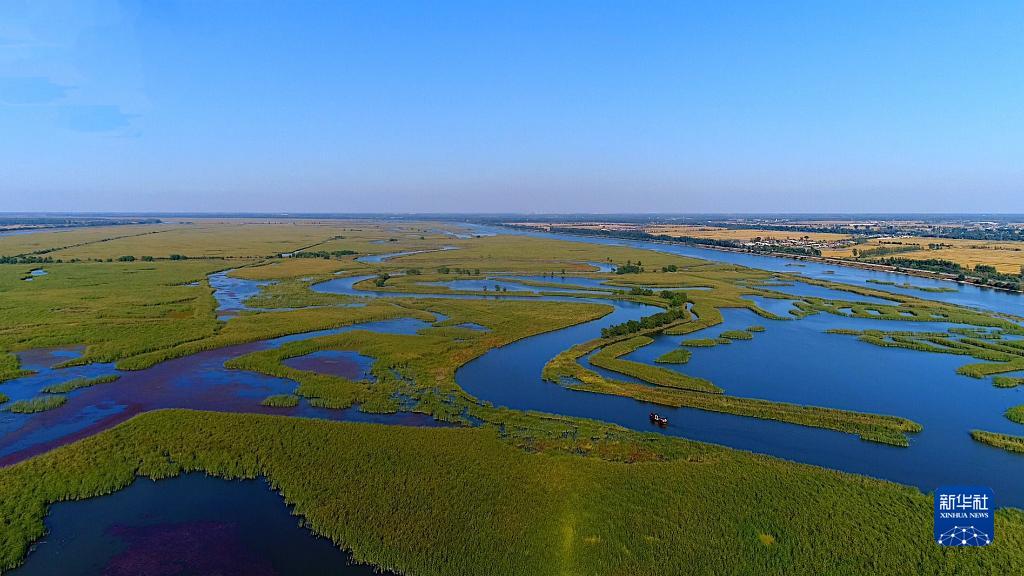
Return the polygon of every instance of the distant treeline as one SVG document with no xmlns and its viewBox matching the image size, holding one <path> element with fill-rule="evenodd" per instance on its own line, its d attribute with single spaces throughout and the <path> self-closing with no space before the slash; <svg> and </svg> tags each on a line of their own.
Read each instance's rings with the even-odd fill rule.
<svg viewBox="0 0 1024 576">
<path fill-rule="evenodd" d="M 26 256 L 0 256 L 0 264 L 37 264 L 54 263 L 53 257 Z"/>
<path fill-rule="evenodd" d="M 666 311 L 643 317 L 639 320 L 633 320 L 603 328 L 601 332 L 603 338 L 607 338 L 635 333 L 645 330 L 662 326 L 686 317 L 687 313 L 685 309 L 680 307 L 673 307 Z"/>
<path fill-rule="evenodd" d="M 161 223 L 161 219 L 155 218 L 89 218 L 67 217 L 35 217 L 13 216 L 0 216 L 0 231 L 15 230 L 29 228 L 53 228 L 124 225 L 131 224 L 148 224 Z"/>
<path fill-rule="evenodd" d="M 1021 276 L 1017 275 L 999 272 L 994 266 L 979 264 L 972 269 L 964 267 L 957 263 L 948 260 L 931 258 L 918 260 L 899 257 L 890 257 L 873 260 L 871 262 L 901 268 L 919 270 L 956 275 L 958 280 L 965 280 L 969 277 L 977 278 L 980 283 L 1006 289 L 1021 290 Z"/>
<path fill-rule="evenodd" d="M 594 235 L 636 240 L 671 242 L 698 245 L 736 249 L 759 253 L 780 253 L 813 256 L 820 256 L 820 250 L 812 247 L 780 246 L 746 246 L 741 241 L 685 236 L 674 236 L 663 234 L 651 234 L 646 232 L 631 230 L 606 230 L 572 227 L 556 227 L 552 226 L 550 232 L 584 235 Z"/>
<path fill-rule="evenodd" d="M 322 250 L 320 251 L 313 251 L 297 252 L 292 254 L 291 257 L 296 258 L 315 258 L 330 259 L 333 257 L 340 257 L 357 254 L 358 252 L 351 250 L 342 250 L 326 251 Z"/>
<path fill-rule="evenodd" d="M 72 258 L 68 259 L 54 258 L 50 256 L 24 255 L 0 255 L 0 264 L 41 264 L 64 263 L 116 262 L 133 262 L 137 261 L 150 262 L 162 260 L 180 261 L 185 260 L 229 260 L 242 259 L 249 260 L 249 257 L 215 255 L 191 256 L 179 254 L 171 254 L 164 257 L 124 255 L 116 257 L 98 258 Z"/>
<path fill-rule="evenodd" d="M 895 254 L 909 252 L 918 251 L 922 249 L 921 245 L 911 244 L 905 245 L 888 245 L 858 250 L 857 248 L 853 250 L 854 256 L 862 258 L 883 256 L 891 254 Z"/>
<path fill-rule="evenodd" d="M 729 229 L 815 232 L 852 235 L 871 235 L 894 236 L 908 235 L 918 237 L 929 237 L 959 239 L 1024 241 L 1024 228 L 1009 226 L 1004 224 L 990 229 L 971 229 L 964 227 L 942 226 L 929 226 L 925 229 L 915 229 L 897 225 L 848 226 L 843 224 L 827 225 L 777 225 L 757 223 L 740 223 L 709 220 L 698 223 Z"/>
</svg>

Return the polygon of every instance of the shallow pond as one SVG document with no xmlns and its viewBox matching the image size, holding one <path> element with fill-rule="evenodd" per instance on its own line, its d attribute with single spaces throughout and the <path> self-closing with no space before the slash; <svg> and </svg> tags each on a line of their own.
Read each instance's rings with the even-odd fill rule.
<svg viewBox="0 0 1024 576">
<path fill-rule="evenodd" d="M 381 573 L 364 564 L 352 564 L 351 555 L 301 526 L 280 495 L 271 490 L 264 480 L 225 480 L 198 474 L 189 474 L 156 482 L 141 477 L 125 489 L 104 497 L 54 504 L 46 521 L 48 533 L 28 556 L 26 564 L 10 573 L 20 576 L 51 575 L 76 576 L 197 575 L 244 576 L 368 576 Z"/>
<path fill-rule="evenodd" d="M 46 275 L 49 273 L 44 269 L 38 268 L 30 271 L 28 276 L 22 279 L 25 281 L 33 281 L 37 277 Z"/>
<path fill-rule="evenodd" d="M 352 380 L 365 380 L 372 379 L 371 369 L 374 359 L 352 351 L 342 350 L 321 350 L 303 356 L 288 358 L 283 361 L 284 365 L 300 370 L 310 371 L 338 376 Z"/>
<path fill-rule="evenodd" d="M 263 286 L 273 284 L 273 281 L 257 281 L 238 278 L 229 276 L 230 270 L 208 275 L 208 282 L 214 290 L 213 295 L 218 304 L 217 310 L 219 319 L 225 319 L 242 310 L 251 309 L 244 303 L 247 299 L 258 294 Z"/>
</svg>

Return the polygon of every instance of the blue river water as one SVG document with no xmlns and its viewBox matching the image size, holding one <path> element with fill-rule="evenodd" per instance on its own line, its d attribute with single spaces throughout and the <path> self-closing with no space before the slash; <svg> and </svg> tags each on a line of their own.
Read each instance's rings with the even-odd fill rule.
<svg viewBox="0 0 1024 576">
<path fill-rule="evenodd" d="M 438 249 L 404 251 L 371 255 L 356 257 L 356 261 L 363 263 L 379 263 L 404 256 L 425 253 L 441 251 L 455 250 L 459 248 L 455 246 L 444 246 Z"/>
<path fill-rule="evenodd" d="M 1024 506 L 1024 489 L 1019 480 L 1024 470 L 1024 457 L 975 442 L 967 433 L 974 428 L 1014 434 L 1024 433 L 1024 428 L 1002 417 L 1006 408 L 1024 402 L 1024 391 L 997 389 L 989 382 L 956 375 L 955 368 L 966 362 L 960 357 L 873 346 L 850 336 L 824 334 L 829 327 L 929 330 L 950 326 L 817 315 L 801 320 L 766 320 L 746 310 L 724 310 L 725 323 L 687 336 L 659 336 L 654 343 L 625 357 L 646 363 L 677 347 L 682 339 L 710 336 L 756 324 L 768 327 L 752 339 L 712 348 L 696 348 L 688 365 L 664 367 L 710 380 L 732 395 L 902 416 L 923 424 L 924 432 L 910 435 L 909 449 L 862 441 L 854 435 L 784 423 L 683 408 L 656 406 L 627 398 L 573 391 L 541 379 L 542 366 L 557 352 L 600 335 L 600 327 L 650 314 L 636 305 L 616 304 L 616 312 L 604 319 L 523 340 L 495 350 L 465 365 L 456 374 L 458 384 L 470 394 L 501 406 L 600 419 L 635 429 L 654 431 L 733 447 L 913 485 L 927 492 L 945 484 L 981 484 L 991 486 L 999 496 L 1000 505 Z M 668 428 L 651 426 L 647 415 L 652 409 L 670 418 Z M 630 380 L 619 374 L 597 370 L 610 377 Z"/>
</svg>

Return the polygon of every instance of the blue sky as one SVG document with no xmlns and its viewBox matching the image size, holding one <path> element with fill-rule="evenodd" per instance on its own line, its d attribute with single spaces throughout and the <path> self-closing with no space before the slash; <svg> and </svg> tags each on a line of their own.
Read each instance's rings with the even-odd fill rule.
<svg viewBox="0 0 1024 576">
<path fill-rule="evenodd" d="M 0 4 L 0 210 L 493 211 L 579 212 L 835 211 L 1024 212 L 1024 2 L 608 2 L 604 1 L 348 2 L 167 1 L 151 2 L 3 0 Z"/>
</svg>

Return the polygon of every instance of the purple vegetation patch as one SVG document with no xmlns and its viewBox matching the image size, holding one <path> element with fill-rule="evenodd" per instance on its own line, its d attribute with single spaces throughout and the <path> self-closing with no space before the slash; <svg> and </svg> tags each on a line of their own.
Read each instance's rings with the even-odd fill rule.
<svg viewBox="0 0 1024 576">
<path fill-rule="evenodd" d="M 351 351 L 325 350 L 315 352 L 302 356 L 285 359 L 283 363 L 292 368 L 337 376 L 353 380 L 372 379 L 370 371 L 373 363 L 372 358 Z"/>
</svg>

